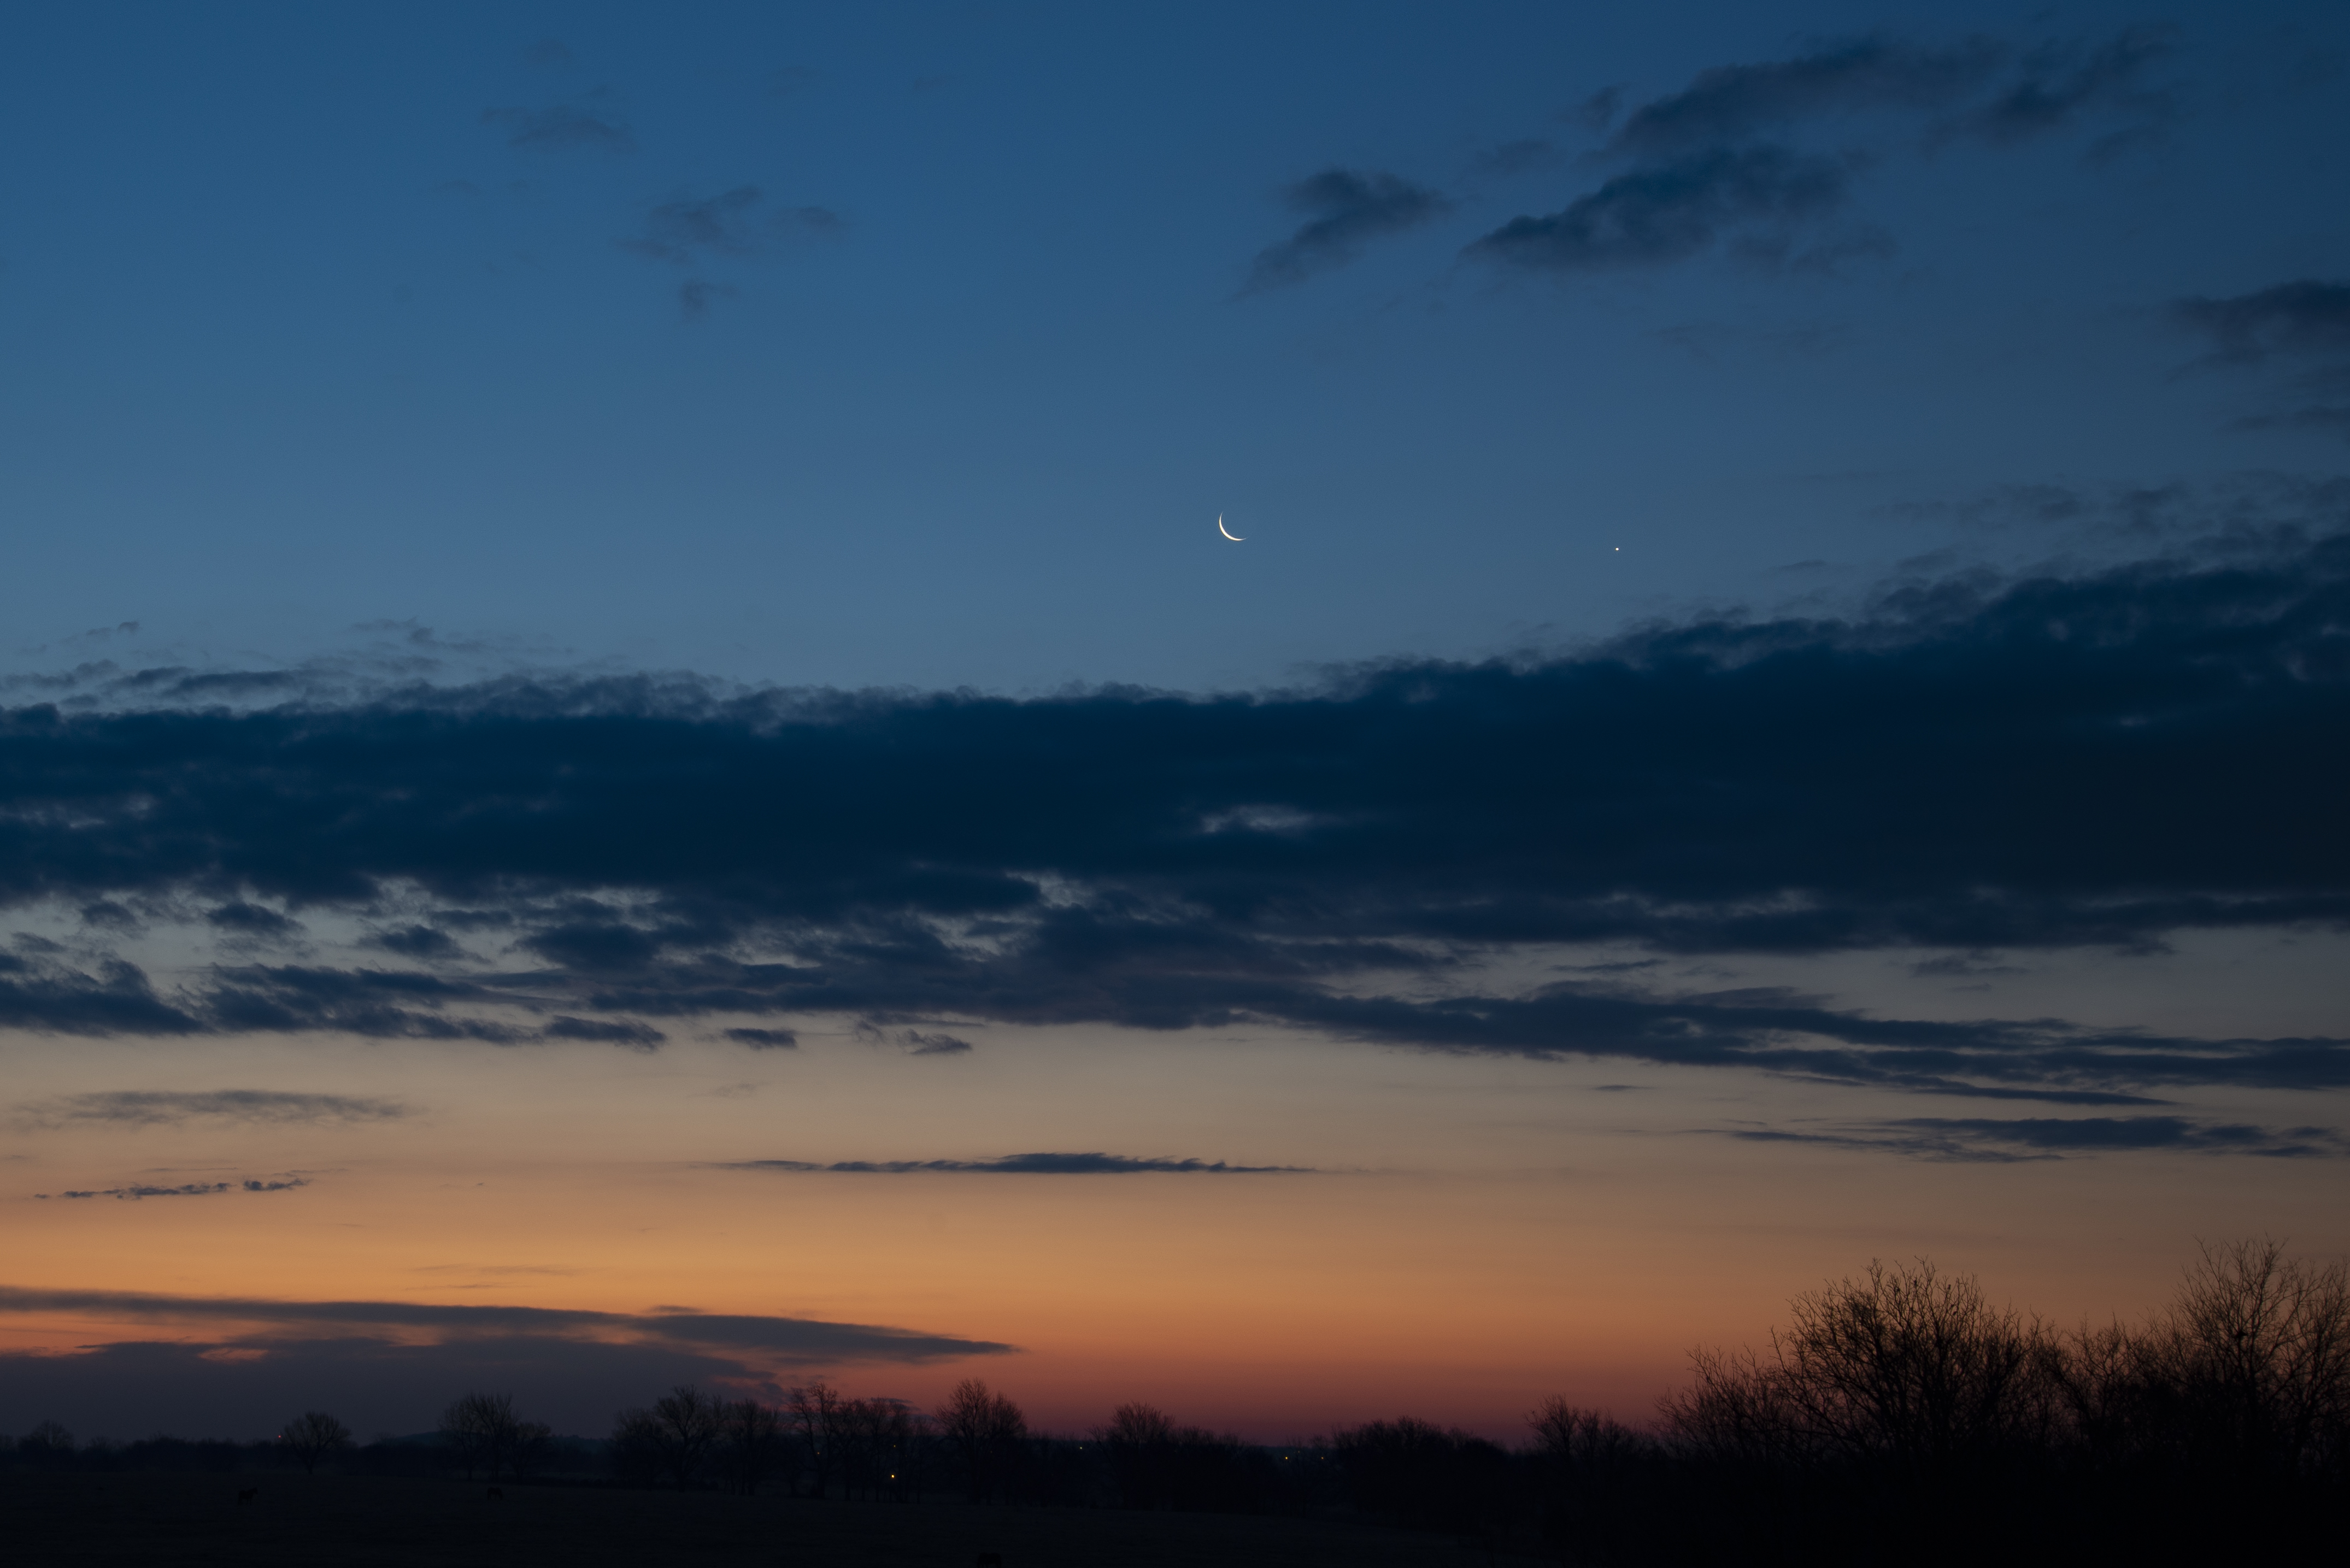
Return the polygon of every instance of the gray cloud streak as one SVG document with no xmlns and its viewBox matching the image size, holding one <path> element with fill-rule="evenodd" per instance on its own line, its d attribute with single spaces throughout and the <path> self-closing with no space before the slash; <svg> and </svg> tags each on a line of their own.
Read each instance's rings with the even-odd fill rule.
<svg viewBox="0 0 2350 1568">
<path fill-rule="evenodd" d="M 770 1159 L 713 1163 L 711 1168 L 800 1173 L 897 1174 L 956 1173 L 1035 1175 L 1209 1174 L 1312 1174 L 1312 1168 L 1235 1165 L 1191 1158 L 1137 1158 L 1097 1152 L 1036 1152 L 979 1159 L 952 1159 L 812 1162 Z"/>
<path fill-rule="evenodd" d="M 414 1115 L 412 1108 L 399 1101 L 374 1097 L 248 1089 L 224 1089 L 210 1091 L 100 1091 L 20 1104 L 16 1110 L 21 1125 L 48 1128 L 99 1124 L 138 1127 L 172 1126 L 197 1118 L 269 1124 L 358 1124 L 395 1120 Z"/>
<path fill-rule="evenodd" d="M 592 151 L 619 153 L 634 151 L 634 136 L 625 122 L 609 110 L 559 104 L 538 109 L 510 108 L 484 110 L 481 122 L 505 131 L 510 147 L 540 151 Z"/>
<path fill-rule="evenodd" d="M 1284 193 L 1287 204 L 1308 218 L 1290 237 L 1259 253 L 1241 293 L 1246 295 L 1296 283 L 1351 263 L 1371 241 L 1421 226 L 1450 209 L 1451 203 L 1440 194 L 1389 173 L 1331 168 L 1295 183 Z"/>
<path fill-rule="evenodd" d="M 2172 1115 L 2121 1117 L 2028 1118 L 1896 1118 L 1825 1129 L 1718 1129 L 1743 1141 L 1810 1144 L 1891 1153 L 1913 1158 L 1964 1162 L 2005 1163 L 2133 1152 L 2183 1152 L 2279 1158 L 2340 1158 L 2350 1154 L 2350 1140 L 2334 1129 L 2314 1126 L 2276 1128 L 2246 1124 L 2203 1122 Z"/>
<path fill-rule="evenodd" d="M 454 1305 L 374 1301 L 295 1302 L 270 1298 L 191 1297 L 150 1293 L 0 1287 L 0 1314 L 78 1313 L 117 1321 L 228 1324 L 307 1330 L 328 1328 L 423 1329 L 452 1338 L 494 1335 L 652 1342 L 758 1354 L 786 1362 L 882 1361 L 912 1364 L 965 1356 L 1009 1354 L 1014 1345 L 884 1326 L 780 1316 L 705 1314 L 676 1307 L 635 1314 L 511 1305 Z"/>
<path fill-rule="evenodd" d="M 251 1193 L 269 1193 L 291 1190 L 312 1185 L 307 1179 L 291 1177 L 275 1179 L 244 1179 L 237 1182 L 191 1183 L 173 1186 L 153 1185 L 132 1185 L 103 1189 L 64 1190 L 53 1196 L 65 1199 L 111 1198 L 121 1200 L 139 1200 L 151 1198 L 190 1196 L 213 1196 L 236 1190 Z M 36 1199 L 49 1199 L 53 1194 L 36 1194 Z"/>
</svg>

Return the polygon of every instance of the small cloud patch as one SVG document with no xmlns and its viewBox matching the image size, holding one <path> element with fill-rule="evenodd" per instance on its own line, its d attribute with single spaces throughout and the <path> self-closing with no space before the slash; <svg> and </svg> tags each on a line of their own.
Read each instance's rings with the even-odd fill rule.
<svg viewBox="0 0 2350 1568">
<path fill-rule="evenodd" d="M 911 1029 L 889 1032 L 868 1021 L 858 1023 L 852 1031 L 853 1037 L 863 1044 L 877 1044 L 894 1042 L 912 1055 L 943 1055 L 967 1053 L 974 1049 L 970 1042 L 949 1033 L 926 1032 Z"/>
<path fill-rule="evenodd" d="M 681 198 L 655 205 L 648 213 L 637 234 L 620 242 L 623 247 L 660 260 L 683 265 L 706 256 L 754 257 L 785 238 L 835 234 L 843 224 L 838 213 L 819 206 L 782 207 L 767 202 L 759 187 L 745 184 L 712 196 Z"/>
<path fill-rule="evenodd" d="M 543 109 L 494 109 L 484 111 L 481 123 L 504 130 L 510 147 L 544 151 L 596 151 L 618 153 L 634 151 L 633 134 L 624 120 L 607 109 L 559 104 Z"/>
</svg>

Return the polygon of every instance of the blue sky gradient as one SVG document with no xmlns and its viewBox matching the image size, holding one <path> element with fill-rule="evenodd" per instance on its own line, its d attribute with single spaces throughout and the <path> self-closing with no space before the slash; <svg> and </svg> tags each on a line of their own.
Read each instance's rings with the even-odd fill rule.
<svg viewBox="0 0 2350 1568">
<path fill-rule="evenodd" d="M 79 1429 L 251 1436 L 312 1407 L 368 1430 L 420 1430 L 463 1387 L 499 1386 L 572 1431 L 684 1377 L 771 1398 L 806 1375 L 924 1404 L 978 1372 L 1066 1431 L 1131 1398 L 1269 1439 L 1408 1410 L 1507 1438 L 1547 1392 L 1644 1419 L 1693 1345 L 1751 1341 L 1789 1295 L 1875 1258 L 1932 1256 L 2064 1323 L 2149 1308 L 2200 1240 L 2272 1232 L 2321 1257 L 2350 1247 L 2339 1176 L 2350 1150 L 2350 11 L 2302 5 L 1868 5 L 1419 6 L 71 5 L 0 22 L 0 1434 L 56 1416 Z"/>
<path fill-rule="evenodd" d="M 16 564 L 0 593 L 17 670 L 69 666 L 92 651 L 77 635 L 140 623 L 101 654 L 130 662 L 279 660 L 422 628 L 512 663 L 619 662 L 794 684 L 1251 686 L 1322 660 L 1480 654 L 1568 640 L 1690 605 L 1854 593 L 1930 551 L 2011 561 L 2086 545 L 2044 526 L 1996 533 L 1960 520 L 2012 486 L 2196 487 L 2243 472 L 2339 472 L 2338 428 L 2230 428 L 2278 403 L 2278 366 L 2214 365 L 2172 305 L 2339 273 L 2349 224 L 2343 24 L 2308 7 L 1664 7 L 1482 6 L 1434 19 L 1412 8 L 910 8 L 833 16 L 712 5 L 681 21 L 637 7 L 130 7 L 17 16 L 0 70 L 0 119 L 21 157 L 0 231 L 0 499 Z M 1471 247 L 1513 219 L 1541 219 L 1648 165 L 1609 136 L 1712 69 L 1814 59 L 1868 44 L 1997 61 L 1964 92 L 1812 98 L 1715 141 L 1777 146 L 1835 171 L 1842 202 L 1789 223 L 1730 222 L 1688 254 L 1565 272 L 1511 264 Z M 1392 178 L 1432 198 L 1427 216 L 1338 246 L 1293 282 L 1251 289 L 1258 259 L 1312 220 L 1284 194 L 1332 170 Z M 1983 130 L 1984 107 L 2022 81 L 2054 92 L 2135 39 L 2136 70 L 2027 136 Z"/>
</svg>

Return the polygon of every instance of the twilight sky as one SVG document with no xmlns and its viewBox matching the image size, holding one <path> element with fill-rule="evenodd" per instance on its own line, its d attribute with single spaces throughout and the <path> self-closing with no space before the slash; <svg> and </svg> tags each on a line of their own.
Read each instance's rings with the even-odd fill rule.
<svg viewBox="0 0 2350 1568">
<path fill-rule="evenodd" d="M 2065 1323 L 2151 1305 L 2198 1241 L 2270 1231 L 2317 1254 L 2350 1247 L 2350 19 L 2305 5 L 872 7 L 831 16 L 721 5 L 74 7 L 0 23 L 0 1430 L 255 1435 L 321 1404 L 365 1431 L 416 1431 L 468 1386 L 584 1433 L 682 1378 L 766 1390 L 811 1376 L 923 1402 L 974 1370 L 1066 1428 L 1131 1397 L 1267 1438 L 1405 1410 L 1501 1435 L 1553 1391 L 1639 1418 L 1696 1345 L 1758 1339 L 1787 1296 L 1878 1257 L 1925 1253 Z"/>
</svg>

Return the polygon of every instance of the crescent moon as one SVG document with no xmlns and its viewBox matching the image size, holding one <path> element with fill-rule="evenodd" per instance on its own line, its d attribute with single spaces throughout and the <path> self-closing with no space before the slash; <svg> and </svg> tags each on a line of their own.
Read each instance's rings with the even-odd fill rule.
<svg viewBox="0 0 2350 1568">
<path fill-rule="evenodd" d="M 1217 524 L 1219 532 L 1226 538 L 1233 542 L 1244 542 L 1243 536 L 1232 535 L 1224 525 L 1223 521 L 1220 514 Z"/>
</svg>

